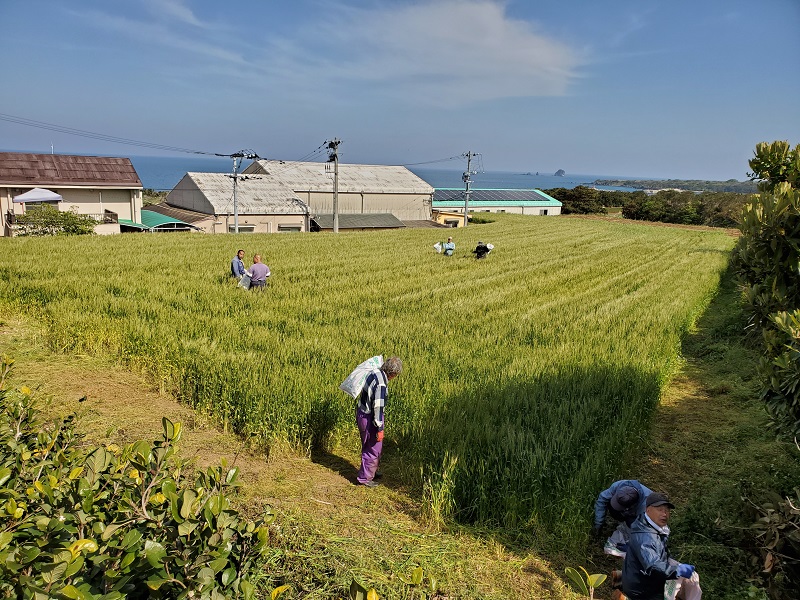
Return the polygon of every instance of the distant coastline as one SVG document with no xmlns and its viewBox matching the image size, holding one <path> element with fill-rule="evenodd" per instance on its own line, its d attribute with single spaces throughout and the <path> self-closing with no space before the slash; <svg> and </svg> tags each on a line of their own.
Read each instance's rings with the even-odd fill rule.
<svg viewBox="0 0 800 600">
<path fill-rule="evenodd" d="M 641 190 L 655 190 L 674 189 L 701 192 L 730 192 L 747 194 L 756 193 L 757 189 L 756 183 L 752 181 L 738 181 L 734 179 L 723 181 L 697 180 L 679 180 L 675 179 L 659 180 L 623 180 L 599 179 L 594 181 L 592 185 L 605 186 L 625 186 Z"/>
</svg>

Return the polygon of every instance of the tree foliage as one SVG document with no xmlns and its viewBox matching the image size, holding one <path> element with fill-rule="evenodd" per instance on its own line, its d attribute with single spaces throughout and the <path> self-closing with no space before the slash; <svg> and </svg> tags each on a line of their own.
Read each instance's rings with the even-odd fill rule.
<svg viewBox="0 0 800 600">
<path fill-rule="evenodd" d="M 28 208 L 25 214 L 16 217 L 17 235 L 24 236 L 71 235 L 83 235 L 93 233 L 98 221 L 89 216 L 78 214 L 72 211 L 60 211 L 54 207 L 45 204 L 35 208 Z"/>
<path fill-rule="evenodd" d="M 621 187 L 655 190 L 674 189 L 697 192 L 726 192 L 744 194 L 750 194 L 756 192 L 756 185 L 751 181 L 744 181 L 740 182 L 735 179 L 730 179 L 726 181 L 690 180 L 669 179 L 665 180 L 597 180 L 592 183 L 595 185 Z"/>
<path fill-rule="evenodd" d="M 597 213 L 604 214 L 607 212 L 605 207 L 601 201 L 598 190 L 585 186 L 578 186 L 572 189 L 562 188 L 555 188 L 544 191 L 549 195 L 562 202 L 562 214 L 588 214 Z"/>
<path fill-rule="evenodd" d="M 30 389 L 6 390 L 2 386 L 13 362 L 5 358 L 0 364 L 0 596 L 22 598 L 116 599 L 157 597 L 184 598 L 254 597 L 255 588 L 247 578 L 269 539 L 268 522 L 262 519 L 256 522 L 244 521 L 230 505 L 229 492 L 237 484 L 238 470 L 219 467 L 191 473 L 174 457 L 174 445 L 180 437 L 181 425 L 163 419 L 163 435 L 152 444 L 142 441 L 120 448 L 113 444 L 89 449 L 75 430 L 73 416 L 48 424 L 42 422 Z"/>
<path fill-rule="evenodd" d="M 759 369 L 764 379 L 763 397 L 777 430 L 791 436 L 800 435 L 800 188 L 800 144 L 792 150 L 786 140 L 759 144 L 750 163 L 753 178 L 759 181 L 759 192 L 744 209 L 741 227 L 742 235 L 736 251 L 736 263 L 753 332 L 761 337 L 765 351 Z"/>
<path fill-rule="evenodd" d="M 625 218 L 672 223 L 721 227 L 736 227 L 739 223 L 739 216 L 749 197 L 743 194 L 724 192 L 704 192 L 699 194 L 687 191 L 665 190 L 649 196 L 642 192 L 629 193 L 628 199 L 623 206 L 622 214 Z"/>
</svg>

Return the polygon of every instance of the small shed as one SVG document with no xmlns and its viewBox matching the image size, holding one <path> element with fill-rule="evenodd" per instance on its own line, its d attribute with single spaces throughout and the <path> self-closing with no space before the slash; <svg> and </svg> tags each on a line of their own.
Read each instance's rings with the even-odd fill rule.
<svg viewBox="0 0 800 600">
<path fill-rule="evenodd" d="M 370 230 L 393 229 L 404 228 L 405 224 L 391 213 L 372 213 L 368 214 L 339 214 L 339 230 L 361 231 Z M 311 220 L 311 231 L 333 231 L 333 214 L 324 214 L 322 215 L 315 215 Z"/>
</svg>

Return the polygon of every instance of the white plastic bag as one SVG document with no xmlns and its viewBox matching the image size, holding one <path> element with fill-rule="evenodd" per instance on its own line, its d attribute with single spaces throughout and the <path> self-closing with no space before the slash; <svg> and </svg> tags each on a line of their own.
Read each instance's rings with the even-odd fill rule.
<svg viewBox="0 0 800 600">
<path fill-rule="evenodd" d="M 370 373 L 381 368 L 384 361 L 382 355 L 377 355 L 359 364 L 345 380 L 340 384 L 339 389 L 340 389 L 355 399 L 358 397 L 362 390 L 366 380 Z"/>
<path fill-rule="evenodd" d="M 442 249 L 442 247 L 441 242 L 437 242 L 437 243 L 433 245 L 433 247 L 436 251 L 437 253 L 441 253 Z"/>
<path fill-rule="evenodd" d="M 494 245 L 490 243 L 486 244 L 486 246 L 488 249 L 490 251 L 494 249 Z"/>
</svg>

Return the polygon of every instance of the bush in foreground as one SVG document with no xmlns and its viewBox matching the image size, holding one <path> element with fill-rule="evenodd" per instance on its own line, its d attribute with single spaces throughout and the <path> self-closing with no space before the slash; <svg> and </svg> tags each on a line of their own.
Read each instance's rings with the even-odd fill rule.
<svg viewBox="0 0 800 600">
<path fill-rule="evenodd" d="M 180 437 L 181 425 L 163 419 L 164 433 L 152 444 L 142 441 L 120 448 L 114 445 L 86 449 L 75 429 L 73 416 L 48 424 L 43 423 L 29 388 L 12 391 L 3 389 L 12 361 L 4 358 L 0 364 L 0 596 L 39 598 L 105 599 L 158 597 L 187 598 L 254 597 L 254 586 L 247 580 L 255 561 L 269 541 L 267 521 L 245 522 L 230 505 L 228 493 L 237 483 L 238 469 L 210 468 L 206 472 L 186 473 L 174 455 L 174 445 Z"/>
</svg>

